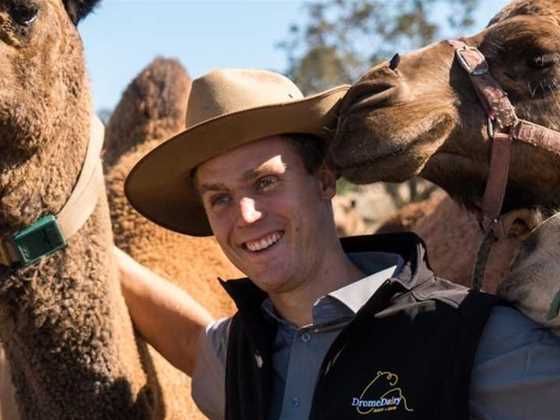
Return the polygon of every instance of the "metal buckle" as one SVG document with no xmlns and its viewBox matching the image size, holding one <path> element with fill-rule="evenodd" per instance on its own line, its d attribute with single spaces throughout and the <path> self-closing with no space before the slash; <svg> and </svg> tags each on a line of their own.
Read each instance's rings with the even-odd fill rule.
<svg viewBox="0 0 560 420">
<path fill-rule="evenodd" d="M 27 266 L 35 262 L 44 256 L 47 256 L 67 246 L 67 243 L 61 231 L 56 218 L 52 215 L 46 215 L 32 225 L 16 233 L 10 238 L 14 245 L 18 255 L 17 264 L 23 266 Z"/>
<path fill-rule="evenodd" d="M 477 48 L 468 46 L 463 46 L 463 47 L 456 49 L 456 56 L 463 69 L 473 76 L 480 76 L 485 75 L 489 73 L 489 69 L 488 64 L 484 56 Z M 464 54 L 470 52 L 470 51 L 475 52 L 478 57 L 480 58 L 479 62 L 475 63 L 474 65 L 468 61 Z"/>
<path fill-rule="evenodd" d="M 487 121 L 487 132 L 490 139 L 494 139 L 495 133 L 494 122 L 494 118 L 490 116 L 488 116 Z"/>
</svg>

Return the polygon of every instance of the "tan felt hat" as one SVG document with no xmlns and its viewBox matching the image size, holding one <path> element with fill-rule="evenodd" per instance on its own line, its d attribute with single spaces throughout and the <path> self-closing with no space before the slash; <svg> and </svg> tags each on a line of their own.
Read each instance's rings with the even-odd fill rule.
<svg viewBox="0 0 560 420">
<path fill-rule="evenodd" d="M 332 125 L 336 117 L 334 107 L 348 89 L 348 85 L 341 86 L 307 97 L 287 78 L 277 73 L 259 70 L 225 69 L 211 72 L 193 81 L 188 103 L 186 119 L 186 129 L 160 145 L 145 156 L 137 163 L 128 176 L 125 185 L 125 193 L 133 207 L 150 220 L 171 230 L 194 236 L 207 236 L 212 234 L 203 206 L 192 184 L 191 176 L 192 170 L 205 161 L 243 144 L 269 136 L 292 133 L 307 133 L 322 137 L 327 135 L 325 127 Z"/>
</svg>

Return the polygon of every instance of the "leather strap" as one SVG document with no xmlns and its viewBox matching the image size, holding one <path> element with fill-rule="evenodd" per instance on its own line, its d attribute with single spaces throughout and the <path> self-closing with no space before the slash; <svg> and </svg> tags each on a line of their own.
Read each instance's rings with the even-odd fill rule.
<svg viewBox="0 0 560 420">
<path fill-rule="evenodd" d="M 507 183 L 513 140 L 521 141 L 560 156 L 560 133 L 543 126 L 524 120 L 519 119 L 506 93 L 490 73 L 488 64 L 484 56 L 477 48 L 469 46 L 461 40 L 452 40 L 447 42 L 455 48 L 457 60 L 464 70 L 468 73 L 476 93 L 488 118 L 488 131 L 492 144 L 492 150 L 490 162 L 490 170 L 481 206 L 482 215 L 481 224 L 485 232 L 493 226 L 501 214 Z"/>
<path fill-rule="evenodd" d="M 478 252 L 473 275 L 473 288 L 479 290 L 482 286 L 487 259 L 493 242 L 503 233 L 499 231 L 501 226 L 499 219 L 502 209 L 507 186 L 512 153 L 512 147 L 513 141 L 521 141 L 560 156 L 560 133 L 543 126 L 524 120 L 519 119 L 506 93 L 490 73 L 488 64 L 483 54 L 476 48 L 470 46 L 459 40 L 448 41 L 455 49 L 457 59 L 464 70 L 468 73 L 474 89 L 487 116 L 488 122 L 488 136 L 491 142 L 491 153 L 488 176 L 480 208 L 481 212 L 479 220 L 485 235 Z M 560 291 L 551 307 L 549 316 L 557 316 L 560 306 Z"/>
<path fill-rule="evenodd" d="M 77 181 L 72 193 L 68 200 L 56 217 L 57 228 L 63 239 L 63 246 L 85 223 L 94 211 L 99 196 L 104 194 L 104 182 L 102 164 L 100 157 L 104 138 L 104 129 L 103 125 L 97 116 L 93 114 L 91 122 L 90 137 L 84 162 Z M 20 263 L 20 255 L 15 239 L 22 230 L 6 237 L 0 238 L 0 265 L 11 267 Z"/>
<path fill-rule="evenodd" d="M 100 158 L 104 139 L 104 126 L 97 116 L 93 116 L 91 123 L 91 130 L 90 140 L 85 160 L 78 180 L 70 197 L 65 205 L 57 215 L 59 226 L 66 240 L 72 237 L 85 223 L 94 211 L 99 195 L 104 189 L 104 183 L 102 163 Z"/>
<path fill-rule="evenodd" d="M 464 70 L 468 73 L 476 93 L 488 117 L 488 135 L 492 143 L 491 148 L 490 169 L 481 205 L 481 214 L 480 223 L 485 233 L 495 225 L 501 212 L 507 184 L 513 139 L 511 132 L 518 120 L 513 107 L 506 94 L 490 74 L 487 62 L 484 56 L 478 49 L 469 46 L 463 42 L 455 40 L 449 43 L 454 46 L 458 61 Z"/>
<path fill-rule="evenodd" d="M 524 120 L 519 120 L 517 125 L 512 129 L 512 134 L 515 139 L 542 149 L 554 154 L 560 156 L 560 134 L 559 132 L 537 124 Z"/>
<path fill-rule="evenodd" d="M 511 158 L 512 142 L 512 135 L 501 133 L 496 133 L 492 139 L 492 149 L 490 165 L 490 172 L 489 172 L 481 206 L 482 214 L 482 218 L 481 223 L 484 231 L 486 232 L 497 224 L 502 208 L 505 195 Z"/>
</svg>

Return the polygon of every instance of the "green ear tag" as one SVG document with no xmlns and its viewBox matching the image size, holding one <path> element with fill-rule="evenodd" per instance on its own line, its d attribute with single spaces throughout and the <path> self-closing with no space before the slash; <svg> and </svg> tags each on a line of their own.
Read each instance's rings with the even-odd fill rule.
<svg viewBox="0 0 560 420">
<path fill-rule="evenodd" d="M 553 319 L 560 314 L 560 290 L 559 290 L 554 297 L 550 306 L 549 311 L 547 315 L 547 320 L 550 320 L 549 321 Z"/>
<path fill-rule="evenodd" d="M 19 265 L 26 266 L 32 264 L 42 257 L 50 255 L 60 249 L 64 248 L 67 244 L 57 222 L 56 218 L 52 215 L 46 215 L 32 225 L 16 233 L 12 238 L 14 244 L 19 256 Z"/>
</svg>

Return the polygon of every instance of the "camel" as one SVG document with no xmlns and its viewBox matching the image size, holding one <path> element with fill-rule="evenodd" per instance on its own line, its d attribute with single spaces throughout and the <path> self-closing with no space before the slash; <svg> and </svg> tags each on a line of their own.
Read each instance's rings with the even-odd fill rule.
<svg viewBox="0 0 560 420">
<path fill-rule="evenodd" d="M 187 101 L 191 81 L 186 71 L 176 60 L 160 59 L 153 60 L 128 86 L 107 125 L 106 136 L 105 171 L 115 244 L 132 255 L 135 259 L 189 292 L 197 301 L 202 302 L 215 318 L 233 314 L 235 306 L 216 279 L 220 278 L 234 278 L 243 276 L 226 258 L 213 237 L 197 238 L 175 233 L 150 222 L 133 209 L 124 195 L 124 180 L 138 160 L 163 141 L 184 129 Z"/>
<path fill-rule="evenodd" d="M 67 246 L 26 266 L 16 264 L 0 265 L 0 336 L 11 372 L 19 414 L 24 419 L 68 419 L 72 418 L 105 419 L 132 418 L 137 419 L 188 418 L 188 411 L 172 411 L 161 397 L 161 381 L 141 339 L 135 336 L 122 294 L 112 255 L 112 237 L 109 211 L 104 192 L 100 191 L 94 211 L 77 233 L 68 239 Z M 97 4 L 99 0 L 35 0 L 31 2 L 4 0 L 0 6 L 0 57 L 2 72 L 0 76 L 0 239 L 20 232 L 46 214 L 56 215 L 69 199 L 83 166 L 91 131 L 95 126 L 92 122 L 91 102 L 81 40 L 76 26 Z"/>
<path fill-rule="evenodd" d="M 560 250 L 558 246 L 560 235 L 560 212 L 548 218 L 535 209 L 523 209 L 504 215 L 504 221 L 508 233 L 499 239 L 491 249 L 486 270 L 485 291 L 499 295 L 516 306 L 531 318 L 551 329 L 555 334 L 560 335 L 560 284 L 558 280 L 560 269 Z M 440 276 L 468 287 L 471 285 L 471 273 L 475 260 L 477 250 L 483 236 L 475 216 L 444 193 L 440 192 L 422 202 L 409 204 L 401 209 L 378 229 L 377 233 L 413 231 L 426 240 L 430 264 L 434 272 Z"/>
<path fill-rule="evenodd" d="M 436 274 L 444 278 L 467 287 L 472 286 L 472 272 L 476 259 L 476 255 L 484 234 L 479 227 L 475 215 L 453 200 L 444 191 L 438 191 L 426 200 L 404 206 L 395 214 L 389 218 L 377 229 L 376 233 L 385 233 L 411 231 L 416 233 L 425 240 L 431 267 Z M 495 243 L 491 250 L 486 268 L 484 290 L 490 293 L 495 293 L 499 285 L 511 268 L 511 264 L 527 232 L 512 233 L 505 236 Z"/>
<path fill-rule="evenodd" d="M 342 174 L 353 182 L 400 181 L 419 175 L 442 187 L 454 199 L 476 214 L 481 209 L 486 181 L 490 172 L 491 143 L 487 116 L 468 76 L 455 57 L 455 46 L 449 42 L 443 41 L 386 62 L 372 68 L 352 87 L 340 106 L 340 116 L 330 151 L 330 161 Z M 496 15 L 482 32 L 460 40 L 477 48 L 486 56 L 490 73 L 507 93 L 519 117 L 556 131 L 560 130 L 560 60 L 558 54 L 560 43 L 560 2 L 553 0 L 518 0 L 512 2 Z M 501 213 L 509 228 L 522 227 L 528 242 L 517 246 L 519 254 L 502 283 L 497 289 L 499 294 L 515 302 L 527 313 L 545 324 L 551 300 L 560 287 L 551 283 L 545 285 L 551 288 L 543 290 L 532 282 L 531 293 L 539 294 L 549 303 L 540 307 L 539 315 L 527 310 L 510 284 L 519 284 L 519 273 L 530 274 L 522 268 L 533 258 L 550 256 L 550 249 L 540 247 L 553 241 L 534 241 L 535 237 L 546 237 L 556 229 L 552 219 L 535 230 L 538 223 L 553 215 L 560 205 L 560 153 L 556 146 L 544 147 L 518 140 L 513 142 L 507 185 Z M 533 249 L 531 258 L 522 249 Z M 531 247 L 526 243 L 538 243 L 540 248 Z"/>
<path fill-rule="evenodd" d="M 184 129 L 188 94 L 191 81 L 186 71 L 176 60 L 158 58 L 146 67 L 128 86 L 108 123 L 106 133 L 105 171 L 115 244 L 127 252 L 137 260 L 182 288 L 200 302 L 217 318 L 234 314 L 234 305 L 219 283 L 218 278 L 237 278 L 243 276 L 226 258 L 213 237 L 197 238 L 171 232 L 147 220 L 131 207 L 123 192 L 125 178 L 137 161 L 161 142 Z M 170 366 L 157 352 L 149 350 L 158 372 L 166 372 L 159 375 L 164 402 L 170 411 L 189 413 L 185 418 L 192 419 L 204 418 L 190 397 L 190 381 L 188 377 Z"/>
</svg>

